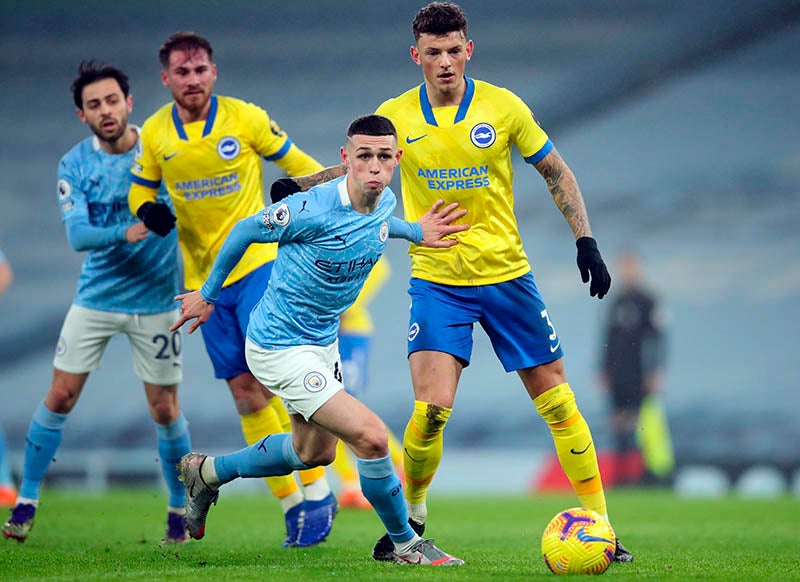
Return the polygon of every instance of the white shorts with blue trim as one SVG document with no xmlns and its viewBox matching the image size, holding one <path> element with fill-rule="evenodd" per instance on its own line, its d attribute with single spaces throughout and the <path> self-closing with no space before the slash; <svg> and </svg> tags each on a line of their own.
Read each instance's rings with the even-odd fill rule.
<svg viewBox="0 0 800 582">
<path fill-rule="evenodd" d="M 267 350 L 247 338 L 245 348 L 246 359 L 251 372 L 267 388 L 281 398 L 289 414 L 300 414 L 308 421 L 319 408 L 339 391 L 343 389 L 340 357 L 338 349 L 338 340 L 327 346 L 309 345 L 295 346 L 280 350 Z"/>
</svg>

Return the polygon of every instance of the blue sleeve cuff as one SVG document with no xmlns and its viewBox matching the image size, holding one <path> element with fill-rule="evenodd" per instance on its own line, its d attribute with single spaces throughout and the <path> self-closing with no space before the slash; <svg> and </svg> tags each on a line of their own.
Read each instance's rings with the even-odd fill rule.
<svg viewBox="0 0 800 582">
<path fill-rule="evenodd" d="M 525 161 L 530 164 L 536 164 L 549 154 L 553 150 L 554 146 L 550 139 L 548 139 L 538 152 L 530 156 L 524 158 Z"/>
<path fill-rule="evenodd" d="M 211 282 L 211 274 L 208 280 L 204 283 L 200 290 L 201 297 L 208 303 L 213 304 L 217 302 L 221 289 L 221 285 L 217 286 L 216 284 Z"/>
<path fill-rule="evenodd" d="M 117 236 L 119 242 L 127 243 L 127 239 L 126 235 L 129 225 L 121 225 L 115 228 Z"/>
<path fill-rule="evenodd" d="M 284 157 L 288 152 L 292 145 L 292 141 L 288 138 L 287 139 L 283 146 L 275 153 L 271 155 L 262 157 L 267 161 L 274 162 Z"/>
<path fill-rule="evenodd" d="M 145 187 L 153 189 L 158 189 L 161 184 L 161 180 L 157 181 L 149 180 L 143 178 L 136 175 L 131 172 L 130 174 L 132 182 Z"/>
<path fill-rule="evenodd" d="M 423 237 L 422 233 L 422 229 L 418 222 L 411 223 L 393 216 L 389 222 L 389 238 L 401 238 L 409 241 L 415 243 L 421 242 Z"/>
<path fill-rule="evenodd" d="M 90 225 L 85 218 L 73 218 L 66 221 L 67 238 L 70 244 L 75 251 L 81 252 L 104 247 L 114 244 L 127 242 L 126 236 L 126 232 L 129 225 L 122 225 L 111 227 L 98 227 Z"/>
</svg>

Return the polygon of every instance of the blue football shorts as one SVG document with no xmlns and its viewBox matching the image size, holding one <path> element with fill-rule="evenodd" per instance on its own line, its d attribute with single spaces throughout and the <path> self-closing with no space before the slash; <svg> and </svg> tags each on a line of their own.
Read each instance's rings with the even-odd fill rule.
<svg viewBox="0 0 800 582">
<path fill-rule="evenodd" d="M 370 337 L 365 335 L 345 334 L 338 335 L 339 352 L 341 359 L 344 388 L 350 394 L 358 398 L 362 398 L 366 388 L 371 341 Z"/>
<path fill-rule="evenodd" d="M 473 325 L 478 322 L 488 335 L 495 352 L 507 372 L 538 366 L 564 357 L 557 333 L 530 272 L 513 280 L 492 285 L 470 286 L 454 286 L 435 283 L 415 278 L 411 278 L 409 293 L 411 297 L 410 322 L 408 333 L 408 353 L 425 350 L 445 352 L 459 359 L 464 366 L 469 365 L 473 344 Z"/>
<path fill-rule="evenodd" d="M 245 355 L 246 332 L 251 311 L 264 295 L 274 263 L 270 261 L 231 285 L 223 287 L 211 316 L 201 328 L 206 350 L 211 360 L 216 378 L 229 379 L 249 371 Z"/>
</svg>

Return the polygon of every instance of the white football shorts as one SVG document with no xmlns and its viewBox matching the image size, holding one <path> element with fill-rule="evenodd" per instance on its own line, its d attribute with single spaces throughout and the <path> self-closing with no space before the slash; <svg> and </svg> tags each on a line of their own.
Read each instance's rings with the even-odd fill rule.
<svg viewBox="0 0 800 582">
<path fill-rule="evenodd" d="M 182 338 L 179 331 L 172 332 L 168 329 L 179 318 L 177 310 L 149 315 L 135 315 L 94 310 L 72 304 L 66 315 L 55 352 L 53 366 L 66 372 L 78 374 L 87 373 L 99 368 L 101 359 L 109 341 L 113 336 L 122 333 L 128 337 L 132 350 L 135 375 L 144 382 L 164 386 L 178 384 L 182 379 Z"/>
<path fill-rule="evenodd" d="M 271 391 L 281 398 L 289 414 L 300 414 L 308 421 L 319 408 L 339 391 L 343 389 L 340 358 L 337 341 L 328 346 L 306 345 L 296 346 L 281 350 L 267 350 L 257 345 L 248 338 L 246 342 L 245 351 L 248 366 L 256 378 Z"/>
</svg>

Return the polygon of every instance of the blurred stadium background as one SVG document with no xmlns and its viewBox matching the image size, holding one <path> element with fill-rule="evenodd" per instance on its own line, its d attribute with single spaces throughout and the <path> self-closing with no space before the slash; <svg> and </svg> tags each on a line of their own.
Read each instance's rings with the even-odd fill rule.
<svg viewBox="0 0 800 582">
<path fill-rule="evenodd" d="M 579 179 L 601 249 L 610 265 L 623 247 L 636 246 L 645 256 L 647 277 L 669 308 L 669 361 L 664 395 L 679 469 L 699 465 L 717 466 L 733 480 L 747 467 L 772 466 L 800 490 L 798 336 L 800 288 L 800 123 L 797 108 L 800 89 L 800 2 L 785 0 L 696 1 L 613 0 L 561 3 L 536 0 L 462 1 L 476 46 L 467 74 L 510 88 L 526 100 Z M 410 20 L 424 1 L 296 0 L 292 2 L 219 1 L 19 2 L 0 2 L 1 91 L 0 244 L 16 270 L 16 282 L 0 302 L 0 419 L 19 471 L 28 422 L 50 383 L 52 350 L 72 295 L 83 256 L 69 249 L 56 205 L 55 176 L 57 160 L 88 132 L 76 117 L 68 87 L 81 59 L 107 59 L 129 72 L 134 98 L 133 121 L 139 123 L 170 97 L 159 81 L 158 46 L 172 31 L 195 30 L 211 39 L 220 73 L 216 91 L 250 100 L 266 108 L 298 144 L 325 164 L 335 163 L 348 121 L 421 81 L 419 69 L 409 60 Z M 567 373 L 601 449 L 611 446 L 606 400 L 595 379 L 603 307 L 580 282 L 571 234 L 538 175 L 516 155 L 518 215 L 533 270 L 566 350 Z M 470 466 L 480 454 L 495 461 L 509 489 L 525 488 L 551 449 L 550 437 L 514 375 L 504 374 L 482 332 L 478 332 L 473 364 L 466 370 L 448 432 L 445 463 L 437 481 L 443 489 L 473 489 L 487 486 Z M 124 339 L 113 343 L 70 417 L 50 481 L 75 476 L 100 487 L 117 478 L 158 480 L 154 432 Z M 408 262 L 403 244 L 388 249 L 394 275 L 375 303 L 377 326 L 367 402 L 400 434 L 413 403 L 405 356 Z M 244 444 L 225 383 L 214 379 L 199 335 L 184 338 L 185 377 L 180 393 L 196 449 L 225 452 Z M 125 471 L 107 450 L 124 449 Z M 278 175 L 274 166 L 266 165 L 267 184 Z"/>
</svg>

